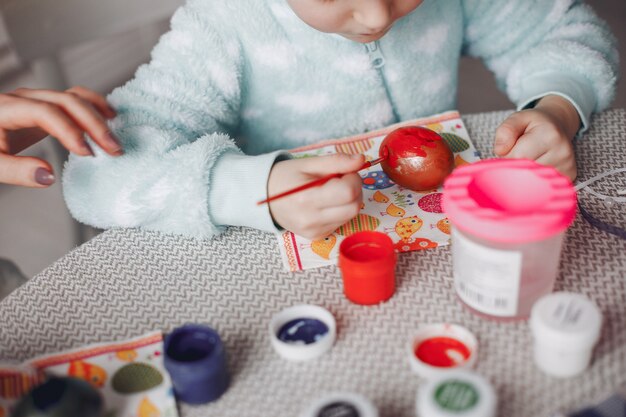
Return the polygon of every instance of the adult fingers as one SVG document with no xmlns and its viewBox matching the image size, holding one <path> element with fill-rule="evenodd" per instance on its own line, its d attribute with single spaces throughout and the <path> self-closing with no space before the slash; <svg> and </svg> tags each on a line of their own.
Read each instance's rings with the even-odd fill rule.
<svg viewBox="0 0 626 417">
<path fill-rule="evenodd" d="M 38 127 L 33 128 L 28 128 L 15 131 L 7 131 L 1 128 L 0 141 L 8 146 L 0 146 L 2 152 L 10 154 L 16 154 L 28 148 L 48 136 L 48 133 Z"/>
<path fill-rule="evenodd" d="M 56 138 L 70 151 L 76 154 L 85 156 L 94 154 L 87 144 L 83 136 L 83 132 L 66 113 L 54 104 L 43 101 L 29 99 L 21 97 L 16 97 L 0 109 L 0 127 L 9 131 L 38 127 Z M 16 143 L 11 145 L 19 148 Z"/>
<path fill-rule="evenodd" d="M 75 86 L 65 91 L 68 93 L 74 94 L 83 99 L 89 102 L 105 117 L 109 119 L 116 116 L 116 112 L 109 104 L 104 97 L 97 93 L 91 90 L 81 86 Z"/>
<path fill-rule="evenodd" d="M 21 157 L 4 154 L 0 154 L 0 183 L 4 183 L 8 184 L 42 188 L 47 187 L 55 182 L 55 178 L 51 166 L 45 161 L 37 158 L 29 157 Z"/>
<path fill-rule="evenodd" d="M 495 155 L 502 157 L 508 154 L 513 148 L 518 140 L 524 133 L 529 123 L 524 113 L 515 113 L 510 116 L 497 128 L 495 136 L 494 148 L 493 148 Z"/>
<path fill-rule="evenodd" d="M 55 104 L 61 108 L 80 128 L 87 132 L 94 141 L 103 149 L 108 153 L 112 155 L 122 155 L 122 150 L 118 140 L 112 136 L 106 122 L 102 116 L 89 101 L 84 99 L 77 94 L 60 92 L 51 90 L 42 90 L 20 89 L 13 93 L 18 96 L 33 99 Z"/>
</svg>

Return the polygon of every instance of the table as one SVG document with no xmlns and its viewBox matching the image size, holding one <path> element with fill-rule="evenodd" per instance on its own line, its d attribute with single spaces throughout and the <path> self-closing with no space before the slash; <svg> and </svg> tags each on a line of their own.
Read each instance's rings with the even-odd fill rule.
<svg viewBox="0 0 626 417">
<path fill-rule="evenodd" d="M 472 330 L 480 340 L 477 370 L 493 382 L 499 396 L 499 417 L 547 416 L 557 409 L 570 410 L 601 399 L 626 383 L 626 242 L 594 228 L 579 216 L 567 236 L 557 288 L 587 294 L 599 304 L 606 320 L 592 366 L 581 376 L 560 381 L 541 374 L 532 363 L 531 336 L 526 322 L 504 324 L 482 319 L 465 310 L 453 295 L 450 248 L 400 254 L 397 272 L 398 291 L 389 302 L 371 307 L 353 305 L 344 298 L 339 273 L 336 266 L 290 274 L 283 270 L 274 236 L 249 229 L 233 228 L 212 241 L 198 241 L 135 230 L 109 230 L 66 255 L 0 303 L 0 361 L 19 362 L 36 355 L 78 347 L 85 344 L 130 338 L 155 329 L 169 330 L 186 322 L 201 322 L 215 327 L 225 340 L 233 382 L 229 391 L 216 403 L 200 407 L 180 406 L 182 416 L 295 416 L 326 391 L 354 391 L 369 397 L 379 408 L 382 417 L 414 417 L 415 397 L 420 380 L 409 368 L 405 343 L 420 325 L 445 321 L 458 323 Z M 268 340 L 268 324 L 271 316 L 282 308 L 300 303 L 318 304 L 329 309 L 338 319 L 338 339 L 331 353 L 310 363 L 290 363 L 276 356 Z M 596 116 L 591 130 L 577 145 L 580 179 L 585 179 L 612 167 L 626 166 L 626 110 L 610 110 Z M 491 155 L 491 141 L 496 127 L 509 112 L 492 112 L 463 116 L 472 139 L 485 157 Z M 618 205 L 604 207 L 594 198 L 583 195 L 580 200 L 594 213 L 625 228 L 626 207 Z M 609 192 L 615 186 L 604 180 L 595 190 Z M 625 178 L 614 179 L 621 188 L 626 188 Z"/>
</svg>

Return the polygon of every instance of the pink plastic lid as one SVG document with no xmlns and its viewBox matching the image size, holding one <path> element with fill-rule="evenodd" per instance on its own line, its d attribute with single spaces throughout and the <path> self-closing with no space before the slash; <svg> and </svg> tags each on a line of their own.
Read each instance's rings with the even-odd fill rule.
<svg viewBox="0 0 626 417">
<path fill-rule="evenodd" d="M 519 159 L 490 159 L 456 168 L 444 183 L 443 208 L 452 224 L 462 231 L 478 237 L 493 241 L 508 243 L 520 243 L 543 240 L 564 231 L 573 221 L 576 211 L 576 193 L 569 179 L 561 174 L 552 167 L 541 165 L 531 160 Z"/>
</svg>

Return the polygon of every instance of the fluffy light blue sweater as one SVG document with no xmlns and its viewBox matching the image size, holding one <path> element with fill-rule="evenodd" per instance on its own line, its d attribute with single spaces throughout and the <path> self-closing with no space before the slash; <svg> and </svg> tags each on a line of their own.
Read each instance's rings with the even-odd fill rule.
<svg viewBox="0 0 626 417">
<path fill-rule="evenodd" d="M 246 226 L 268 231 L 276 230 L 267 206 L 257 207 L 256 202 L 265 198 L 268 174 L 280 151 L 325 139 L 361 133 L 397 122 L 455 108 L 458 62 L 463 53 L 482 58 L 494 73 L 501 88 L 520 109 L 548 93 L 559 94 L 574 103 L 586 128 L 591 113 L 606 108 L 612 99 L 617 78 L 618 56 L 612 34 L 587 5 L 571 0 L 427 0 L 413 12 L 400 20 L 379 42 L 365 45 L 315 30 L 303 23 L 282 0 L 191 0 L 174 15 L 171 29 L 154 49 L 151 62 L 139 68 L 134 79 L 111 93 L 109 100 L 119 113 L 110 125 L 125 147 L 125 155 L 115 159 L 98 150 L 95 157 L 70 157 L 63 176 L 65 197 L 72 214 L 80 221 L 100 228 L 133 227 L 204 238 L 220 233 L 227 225 Z"/>
</svg>

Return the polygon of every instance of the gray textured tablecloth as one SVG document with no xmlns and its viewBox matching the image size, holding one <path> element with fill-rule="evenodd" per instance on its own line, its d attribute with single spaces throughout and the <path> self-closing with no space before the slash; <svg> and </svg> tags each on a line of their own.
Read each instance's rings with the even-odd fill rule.
<svg viewBox="0 0 626 417">
<path fill-rule="evenodd" d="M 458 323 L 471 329 L 479 339 L 477 370 L 493 382 L 499 396 L 499 417 L 547 416 L 557 409 L 570 410 L 600 399 L 626 383 L 626 242 L 592 227 L 579 217 L 568 233 L 557 288 L 584 293 L 596 301 L 604 313 L 605 323 L 591 368 L 578 378 L 557 380 L 541 374 L 532 364 L 531 337 L 526 322 L 504 324 L 482 319 L 466 311 L 454 296 L 449 248 L 400 254 L 397 272 L 398 288 L 394 297 L 385 304 L 368 308 L 352 304 L 343 297 L 339 272 L 335 266 L 293 273 L 284 272 L 274 236 L 247 229 L 231 228 L 227 233 L 211 241 L 197 241 L 134 230 L 110 230 L 69 253 L 0 303 L 0 361 L 19 362 L 40 354 L 136 336 L 155 329 L 166 331 L 187 322 L 202 322 L 217 328 L 225 341 L 233 379 L 231 389 L 216 403 L 201 407 L 181 406 L 182 416 L 262 417 L 295 416 L 322 393 L 339 390 L 358 392 L 370 398 L 381 411 L 381 417 L 414 417 L 416 389 L 421 380 L 410 371 L 406 351 L 407 340 L 421 324 L 447 321 Z M 268 340 L 268 322 L 275 311 L 299 303 L 314 303 L 328 308 L 338 320 L 338 339 L 331 353 L 310 363 L 290 363 L 276 356 Z M 626 166 L 626 111 L 612 110 L 596 116 L 591 130 L 577 145 L 580 180 L 610 168 Z M 491 156 L 491 142 L 496 127 L 508 112 L 496 112 L 463 116 L 470 135 L 483 156 Z M 609 221 L 626 227 L 626 206 L 604 206 L 594 198 L 580 196 L 591 212 Z M 613 186 L 605 180 L 595 188 L 608 192 Z M 626 189 L 624 175 L 616 182 Z"/>
</svg>

